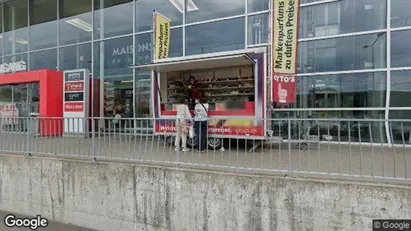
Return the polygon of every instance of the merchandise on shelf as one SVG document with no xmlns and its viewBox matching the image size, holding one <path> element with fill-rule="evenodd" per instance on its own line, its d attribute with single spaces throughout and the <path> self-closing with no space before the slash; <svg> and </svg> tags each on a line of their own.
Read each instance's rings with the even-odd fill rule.
<svg viewBox="0 0 411 231">
<path fill-rule="evenodd" d="M 216 78 L 197 77 L 196 81 L 193 86 L 194 89 L 198 90 L 208 103 L 229 102 L 247 102 L 250 96 L 254 96 L 255 91 L 254 76 L 237 76 L 239 77 Z M 188 83 L 173 78 L 167 82 L 167 87 L 168 103 L 175 103 L 182 98 L 189 101 L 189 91 L 190 89 Z"/>
</svg>

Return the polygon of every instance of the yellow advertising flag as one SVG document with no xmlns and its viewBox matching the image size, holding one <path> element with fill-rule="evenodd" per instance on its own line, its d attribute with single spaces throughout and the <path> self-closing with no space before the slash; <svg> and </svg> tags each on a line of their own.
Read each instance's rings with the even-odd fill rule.
<svg viewBox="0 0 411 231">
<path fill-rule="evenodd" d="M 170 20 L 164 16 L 156 12 L 154 12 L 154 45 L 155 49 L 154 60 L 165 59 L 163 58 L 168 58 L 169 53 L 170 39 L 170 32 L 171 20 Z"/>
<path fill-rule="evenodd" d="M 273 72 L 279 74 L 297 74 L 297 61 L 298 39 L 299 17 L 300 0 L 273 0 L 273 5 L 274 5 L 272 17 L 273 26 L 272 31 L 272 60 Z"/>
</svg>

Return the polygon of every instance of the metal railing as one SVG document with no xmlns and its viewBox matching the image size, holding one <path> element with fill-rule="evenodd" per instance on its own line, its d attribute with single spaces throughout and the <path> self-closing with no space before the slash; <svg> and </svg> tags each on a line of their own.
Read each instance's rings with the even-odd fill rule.
<svg viewBox="0 0 411 231">
<path fill-rule="evenodd" d="M 332 176 L 341 176 L 406 180 L 410 180 L 411 120 L 382 120 L 378 119 L 364 120 L 336 119 L 294 119 L 290 118 L 254 121 L 242 118 L 242 123 L 246 122 L 247 126 L 262 125 L 261 137 L 252 134 L 261 131 L 255 128 L 247 129 L 233 122 L 227 127 L 227 121 L 233 121 L 232 118 L 211 118 L 208 122 L 207 149 L 202 152 L 197 152 L 200 131 L 195 129 L 195 136 L 187 141 L 188 150 L 175 149 L 175 133 L 173 126 L 175 119 L 130 118 L 124 119 L 102 118 L 85 119 L 71 118 L 0 118 L 0 153 L 8 154 L 46 155 L 80 157 L 98 160 L 117 160 L 169 165 L 213 168 L 233 171 L 252 170 L 250 171 L 274 172 L 290 174 L 296 173 Z M 154 127 L 170 133 L 159 134 L 154 132 Z M 389 129 L 391 142 L 387 142 L 386 125 Z"/>
</svg>

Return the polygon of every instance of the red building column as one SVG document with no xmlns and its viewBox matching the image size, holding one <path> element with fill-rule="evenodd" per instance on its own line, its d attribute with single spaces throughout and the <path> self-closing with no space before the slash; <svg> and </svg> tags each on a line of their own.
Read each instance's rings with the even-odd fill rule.
<svg viewBox="0 0 411 231">
<path fill-rule="evenodd" d="M 34 83 L 39 83 L 40 88 L 39 91 L 40 97 L 39 106 L 40 128 L 40 136 L 60 136 L 63 132 L 63 123 L 62 119 L 63 113 L 63 73 L 61 72 L 50 70 L 39 70 L 37 71 L 31 71 L 6 74 L 0 76 L 0 85 L 10 85 Z"/>
</svg>

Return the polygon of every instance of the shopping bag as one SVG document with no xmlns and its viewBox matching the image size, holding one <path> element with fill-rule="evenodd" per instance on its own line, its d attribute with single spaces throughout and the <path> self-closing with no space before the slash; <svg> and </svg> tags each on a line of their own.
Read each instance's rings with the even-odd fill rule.
<svg viewBox="0 0 411 231">
<path fill-rule="evenodd" d="M 189 138 L 194 138 L 194 126 L 190 126 L 189 129 Z"/>
<path fill-rule="evenodd" d="M 189 134 L 189 126 L 184 125 L 183 127 L 182 125 L 182 132 L 187 134 L 188 132 Z"/>
</svg>

